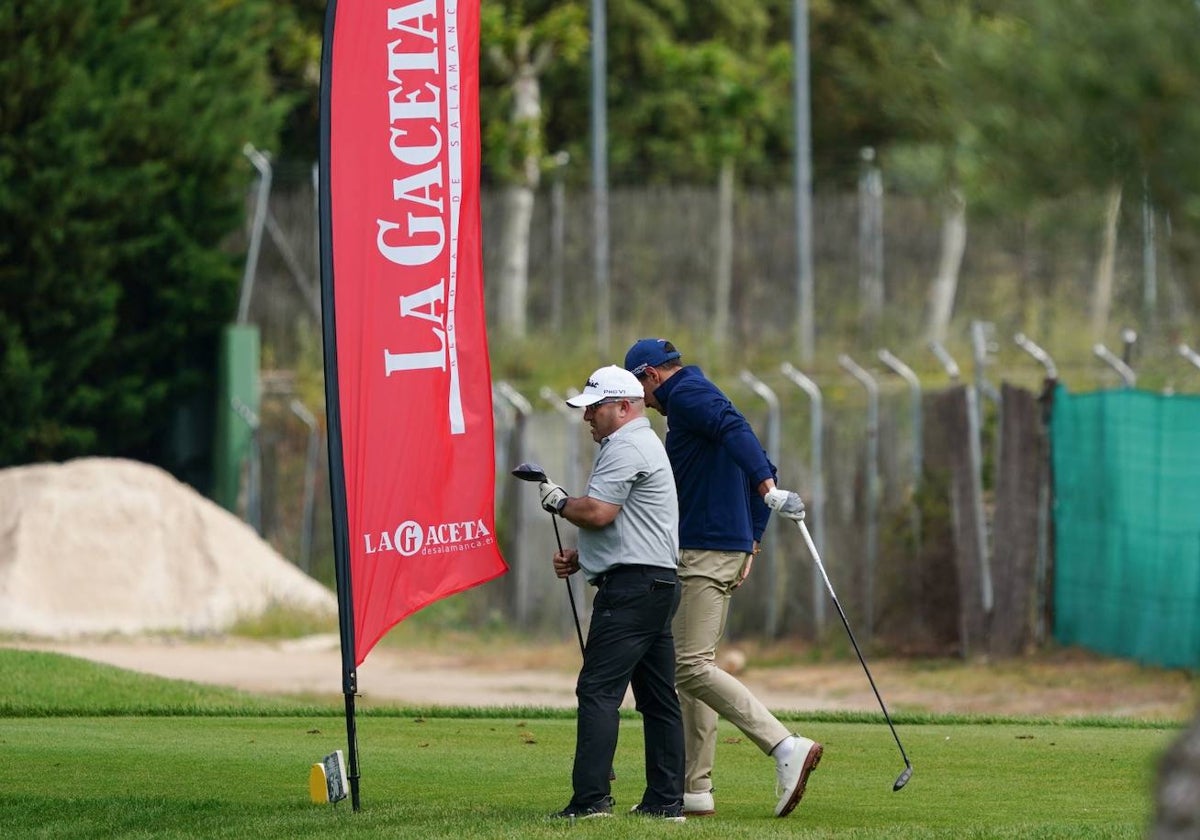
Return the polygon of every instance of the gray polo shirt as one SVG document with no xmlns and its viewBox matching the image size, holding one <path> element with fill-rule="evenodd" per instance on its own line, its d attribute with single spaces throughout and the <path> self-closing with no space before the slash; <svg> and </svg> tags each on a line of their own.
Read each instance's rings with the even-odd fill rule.
<svg viewBox="0 0 1200 840">
<path fill-rule="evenodd" d="M 600 441 L 586 493 L 589 497 L 622 507 L 614 521 L 602 529 L 578 529 L 579 566 L 590 581 L 617 565 L 650 565 L 674 569 L 677 565 L 678 549 L 678 503 L 673 473 L 663 445 L 646 417 L 639 417 Z"/>
</svg>

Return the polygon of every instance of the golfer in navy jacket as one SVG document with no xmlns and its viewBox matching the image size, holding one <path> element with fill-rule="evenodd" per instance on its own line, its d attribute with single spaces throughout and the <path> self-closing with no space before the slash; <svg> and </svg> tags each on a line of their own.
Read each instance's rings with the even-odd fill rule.
<svg viewBox="0 0 1200 840">
<path fill-rule="evenodd" d="M 775 470 L 746 419 L 697 366 L 681 366 L 681 353 L 665 339 L 650 338 L 637 341 L 626 354 L 624 366 L 642 382 L 646 404 L 667 416 L 666 450 L 674 473 L 680 508 L 679 528 L 681 601 L 672 624 L 676 650 L 676 683 L 680 696 L 685 738 L 684 813 L 698 816 L 715 813 L 712 776 L 718 715 L 727 719 L 775 761 L 779 796 L 774 813 L 781 818 L 793 810 L 803 794 L 809 774 L 819 762 L 824 748 L 810 739 L 790 733 L 740 681 L 717 666 L 714 653 L 724 630 L 732 593 L 747 576 L 772 509 L 795 522 L 804 518 L 804 507 L 797 494 L 775 487 Z"/>
</svg>

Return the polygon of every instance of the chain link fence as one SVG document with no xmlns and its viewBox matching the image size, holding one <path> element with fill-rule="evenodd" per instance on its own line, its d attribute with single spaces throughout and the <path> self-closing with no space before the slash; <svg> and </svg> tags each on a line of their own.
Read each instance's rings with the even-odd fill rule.
<svg viewBox="0 0 1200 840">
<path fill-rule="evenodd" d="M 976 376 L 1001 380 L 1000 390 L 957 382 L 922 343 L 926 294 L 939 257 L 940 211 L 936 204 L 913 197 L 886 196 L 879 243 L 864 242 L 860 195 L 817 195 L 814 205 L 818 359 L 805 372 L 822 391 L 823 417 L 814 431 L 810 397 L 779 369 L 790 357 L 796 312 L 793 206 L 790 192 L 744 192 L 736 199 L 732 339 L 720 359 L 684 358 L 716 371 L 714 378 L 746 415 L 765 444 L 770 424 L 777 423 L 780 483 L 803 494 L 823 561 L 858 636 L 902 653 L 1014 654 L 1045 639 L 1052 560 L 1048 555 L 1047 448 L 1038 367 L 997 337 L 1019 332 L 1051 337 L 1078 324 L 1038 301 L 1089 295 L 1096 244 L 1095 207 L 1070 207 L 1049 226 L 1002 220 L 972 226 L 956 301 L 956 325 L 975 317 L 989 322 L 994 345 L 975 361 Z M 260 429 L 262 533 L 277 549 L 321 581 L 333 582 L 326 448 L 323 434 L 315 204 L 311 182 L 300 180 L 276 188 L 271 198 L 249 313 L 262 335 L 264 374 Z M 595 448 L 580 417 L 563 414 L 560 394 L 523 392 L 525 410 L 503 395 L 495 398 L 497 530 L 511 574 L 458 597 L 473 600 L 469 616 L 502 620 L 530 633 L 574 635 L 568 600 L 549 563 L 557 538 L 533 491 L 508 475 L 517 462 L 536 461 L 572 492 L 582 490 Z M 674 188 L 613 190 L 611 196 L 613 324 L 620 325 L 612 360 L 639 334 L 703 334 L 711 321 L 717 190 Z M 537 203 L 531 245 L 528 314 L 531 334 L 587 340 L 594 322 L 590 194 L 548 191 Z M 728 632 L 733 637 L 795 637 L 837 643 L 839 626 L 797 530 L 774 523 L 755 572 L 735 599 Z M 1134 236 L 1118 251 L 1118 270 L 1127 278 L 1116 311 L 1137 312 L 1144 245 Z M 483 193 L 485 277 L 497 271 L 500 196 Z M 862 271 L 878 272 L 883 253 L 884 315 L 876 324 L 862 314 Z M 1168 282 L 1164 321 L 1191 324 L 1185 292 Z M 779 398 L 778 417 L 738 373 L 753 358 L 753 375 Z M 874 396 L 833 360 L 841 352 L 877 383 Z M 908 383 L 876 355 L 883 346 L 900 348 L 892 358 L 919 372 Z M 1088 384 L 1111 385 L 1111 372 L 1099 365 Z M 949 342 L 953 352 L 967 353 L 969 336 L 956 334 Z M 821 520 L 813 519 L 813 490 L 822 487 Z M 495 312 L 497 288 L 486 286 L 487 308 Z M 573 526 L 562 524 L 561 539 L 574 546 Z M 590 597 L 580 589 L 575 596 L 585 613 Z M 1160 344 L 1175 340 L 1176 332 L 1164 331 Z"/>
</svg>

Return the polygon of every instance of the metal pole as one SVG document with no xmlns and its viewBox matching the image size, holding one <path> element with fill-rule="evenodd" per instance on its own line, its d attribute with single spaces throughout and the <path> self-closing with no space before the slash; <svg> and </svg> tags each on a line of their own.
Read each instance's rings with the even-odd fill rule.
<svg viewBox="0 0 1200 840">
<path fill-rule="evenodd" d="M 1112 367 L 1122 379 L 1123 387 L 1132 387 L 1136 385 L 1137 378 L 1136 374 L 1128 364 L 1114 354 L 1102 343 L 1096 343 L 1093 348 L 1093 354 Z"/>
<path fill-rule="evenodd" d="M 1014 337 L 1015 343 L 1028 353 L 1044 367 L 1046 379 L 1058 380 L 1058 372 L 1052 357 L 1042 348 L 1022 333 L 1018 332 Z"/>
<path fill-rule="evenodd" d="M 798 349 L 802 365 L 811 365 L 815 354 L 814 285 L 813 267 L 811 121 L 808 39 L 808 0 L 793 0 L 794 112 L 796 155 L 794 166 L 794 183 L 797 244 L 797 306 Z"/>
<path fill-rule="evenodd" d="M 569 152 L 561 151 L 554 156 L 555 168 L 551 196 L 551 326 L 555 333 L 562 330 L 563 315 L 565 260 L 565 186 L 563 182 L 563 171 L 570 159 Z"/>
<path fill-rule="evenodd" d="M 987 526 L 983 504 L 982 471 L 982 460 L 979 422 L 980 412 L 977 393 L 974 387 L 966 387 L 966 393 L 969 430 L 968 439 L 970 464 L 975 488 L 974 499 L 974 511 L 976 523 L 976 538 L 980 564 L 981 592 L 982 607 L 985 613 L 991 613 L 994 603 L 987 535 Z"/>
<path fill-rule="evenodd" d="M 300 547 L 301 568 L 307 573 L 311 574 L 311 551 L 316 471 L 316 463 L 319 451 L 319 428 L 314 415 L 297 399 L 293 399 L 290 404 L 290 409 L 308 428 L 309 432 L 305 472 Z"/>
<path fill-rule="evenodd" d="M 610 323 L 611 313 L 608 173 L 607 166 L 606 45 L 607 37 L 606 14 L 606 0 L 591 0 L 592 48 L 591 62 L 592 162 L 594 265 L 594 278 L 596 298 L 596 336 L 597 348 L 601 356 L 607 356 L 610 343 Z"/>
<path fill-rule="evenodd" d="M 995 328 L 993 323 L 975 320 L 971 324 L 971 333 L 975 380 L 977 391 L 998 405 L 999 401 L 999 391 L 987 378 L 986 368 L 989 363 L 989 354 L 997 349 L 993 337 Z"/>
<path fill-rule="evenodd" d="M 540 397 L 552 406 L 564 418 L 566 435 L 565 444 L 565 468 L 563 477 L 564 485 L 570 492 L 578 491 L 581 487 L 580 470 L 580 444 L 581 412 L 574 410 L 567 406 L 563 397 L 549 387 L 543 386 L 539 392 Z M 585 616 L 590 619 L 591 599 L 585 597 L 583 575 L 572 575 L 566 579 L 568 585 L 576 602 L 582 603 Z"/>
<path fill-rule="evenodd" d="M 1143 200 L 1142 204 L 1143 234 L 1143 322 L 1153 330 L 1155 325 L 1157 310 L 1157 270 L 1156 247 L 1155 211 L 1147 181 L 1144 175 L 1143 180 Z"/>
<path fill-rule="evenodd" d="M 978 494 L 976 509 L 979 525 L 979 538 L 988 587 L 985 601 L 987 612 L 991 611 L 990 555 L 992 550 L 993 539 L 991 523 L 984 514 L 983 500 L 983 467 L 982 456 L 984 420 L 982 413 L 984 409 L 983 399 L 990 400 L 996 411 L 993 463 L 999 464 L 1002 456 L 1000 448 L 1003 437 L 1002 423 L 1003 415 L 1000 392 L 987 378 L 986 368 L 989 363 L 989 354 L 995 351 L 996 347 L 994 339 L 995 327 L 991 322 L 973 320 L 970 325 L 974 368 L 975 388 L 973 393 L 968 392 L 968 405 L 974 413 L 972 435 L 972 456 Z"/>
<path fill-rule="evenodd" d="M 912 484 L 910 502 L 910 520 L 913 532 L 914 548 L 918 551 L 921 545 L 921 515 L 917 496 L 921 485 L 923 466 L 923 442 L 922 391 L 919 379 L 911 368 L 886 349 L 879 349 L 878 357 L 882 363 L 906 381 L 910 390 L 910 410 L 913 442 L 912 465 Z"/>
<path fill-rule="evenodd" d="M 883 294 L 882 179 L 879 167 L 875 163 L 875 150 L 871 146 L 860 149 L 861 166 L 858 182 L 860 325 L 866 334 L 873 332 L 882 318 Z"/>
<path fill-rule="evenodd" d="M 789 363 L 784 361 L 780 366 L 781 373 L 807 394 L 810 400 L 810 434 L 812 489 L 812 523 L 815 527 L 818 550 L 824 553 L 825 545 L 825 488 L 823 466 L 823 408 L 821 391 L 815 382 Z M 825 619 L 825 600 L 822 595 L 820 568 L 813 567 L 812 602 L 814 621 L 814 639 L 819 639 L 823 631 Z"/>
<path fill-rule="evenodd" d="M 929 348 L 942 365 L 947 374 L 953 383 L 959 383 L 961 375 L 959 366 L 940 342 L 934 340 L 929 342 Z"/>
<path fill-rule="evenodd" d="M 245 143 L 243 151 L 260 174 L 250 240 L 241 286 L 237 320 L 237 324 L 246 324 L 248 317 L 248 310 L 255 278 L 263 231 L 265 227 L 272 183 L 272 169 L 269 158 L 249 143 Z"/>
<path fill-rule="evenodd" d="M 842 353 L 838 358 L 839 365 L 864 386 L 868 396 L 867 420 L 866 493 L 866 559 L 867 563 L 866 578 L 866 636 L 869 640 L 873 636 L 875 575 L 878 555 L 877 519 L 878 515 L 878 483 L 878 385 L 874 378 L 847 355 Z"/>
<path fill-rule="evenodd" d="M 778 550 L 778 517 L 772 516 L 767 524 L 768 534 L 764 551 L 770 588 L 768 595 L 765 632 L 769 638 L 777 638 L 779 634 L 780 612 L 779 603 L 783 585 L 782 556 Z M 780 458 L 780 407 L 778 398 L 768 386 L 747 370 L 742 370 L 739 379 L 766 402 L 768 407 L 767 434 L 767 453 L 772 462 L 778 465 Z"/>
<path fill-rule="evenodd" d="M 240 397 L 235 396 L 231 397 L 231 407 L 235 414 L 247 424 L 251 431 L 250 442 L 250 450 L 247 461 L 247 485 L 246 522 L 261 536 L 262 530 L 260 493 L 261 487 L 261 451 L 259 435 L 261 425 L 259 416 Z"/>
<path fill-rule="evenodd" d="M 1198 353 L 1185 343 L 1180 343 L 1177 348 L 1180 355 L 1196 367 L 1200 369 L 1200 353 Z"/>
<path fill-rule="evenodd" d="M 1048 450 L 1039 470 L 1038 510 L 1037 515 L 1037 551 L 1035 565 L 1036 606 L 1035 629 L 1035 639 L 1039 644 L 1045 640 L 1047 633 L 1047 606 L 1049 558 L 1050 502 L 1050 454 Z M 1013 337 L 1016 343 L 1044 367 L 1047 388 L 1052 387 L 1058 376 L 1056 365 L 1048 353 L 1022 333 L 1018 333 Z M 1049 416 L 1043 404 L 1042 423 L 1044 438 L 1049 441 Z"/>
<path fill-rule="evenodd" d="M 1138 339 L 1138 333 L 1134 330 L 1130 328 L 1124 328 L 1121 332 L 1121 338 L 1123 346 L 1122 351 L 1122 360 L 1128 365 L 1132 365 L 1135 345 Z"/>
<path fill-rule="evenodd" d="M 980 570 L 981 601 L 985 612 L 992 612 L 993 594 L 987 546 L 986 522 L 984 518 L 982 480 L 982 461 L 980 441 L 979 414 L 976 391 L 973 387 L 966 387 L 968 435 L 968 456 L 974 490 L 974 501 L 973 506 L 976 523 L 976 539 Z M 960 370 L 957 363 L 939 342 L 931 341 L 929 347 L 941 363 L 953 382 L 957 383 L 960 378 Z"/>
<path fill-rule="evenodd" d="M 511 406 L 514 412 L 516 444 L 518 451 L 514 460 L 525 461 L 524 442 L 524 432 L 527 418 L 532 412 L 532 407 L 528 400 L 506 381 L 499 381 L 493 385 L 495 393 Z M 518 627 L 527 627 L 532 608 L 531 585 L 532 564 L 522 558 L 517 562 L 516 577 L 515 611 Z M 515 499 L 514 506 L 517 530 L 524 527 L 524 494 L 518 493 Z"/>
</svg>

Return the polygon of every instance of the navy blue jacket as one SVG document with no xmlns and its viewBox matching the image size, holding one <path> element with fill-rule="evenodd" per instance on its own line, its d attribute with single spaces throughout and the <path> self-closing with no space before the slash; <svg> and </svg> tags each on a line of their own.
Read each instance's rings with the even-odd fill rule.
<svg viewBox="0 0 1200 840">
<path fill-rule="evenodd" d="M 697 366 L 685 366 L 656 388 L 653 396 L 665 410 L 668 425 L 665 446 L 673 470 L 678 494 L 680 517 L 679 548 L 750 552 L 754 541 L 760 540 L 771 513 L 756 490 L 764 479 L 775 477 L 776 472 L 747 420 Z"/>
</svg>

